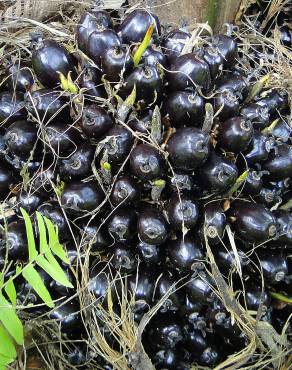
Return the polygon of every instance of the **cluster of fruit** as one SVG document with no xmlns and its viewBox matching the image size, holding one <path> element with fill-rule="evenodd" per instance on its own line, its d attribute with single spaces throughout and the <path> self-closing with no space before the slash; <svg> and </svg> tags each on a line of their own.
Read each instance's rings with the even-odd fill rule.
<svg viewBox="0 0 292 370">
<path fill-rule="evenodd" d="M 211 367 L 247 345 L 248 339 L 233 320 L 216 293 L 216 282 L 209 271 L 207 247 L 211 251 L 220 270 L 226 278 L 233 272 L 233 290 L 240 292 L 238 300 L 248 310 L 256 311 L 261 308 L 261 319 L 271 323 L 280 332 L 289 314 L 288 306 L 279 309 L 271 304 L 271 294 L 288 292 L 291 264 L 288 258 L 292 243 L 292 216 L 288 207 L 280 208 L 291 200 L 292 153 L 288 98 L 282 91 L 265 89 L 253 95 L 252 88 L 256 82 L 243 72 L 238 63 L 241 57 L 236 40 L 228 35 L 194 37 L 187 30 L 176 29 L 163 34 L 158 18 L 145 10 L 135 10 L 115 23 L 107 11 L 91 10 L 83 15 L 76 29 L 76 37 L 79 51 L 70 53 L 64 45 L 35 34 L 32 38 L 31 65 L 10 64 L 5 82 L 6 91 L 0 93 L 1 148 L 0 179 L 0 198 L 16 212 L 7 218 L 7 233 L 2 232 L 1 267 L 6 263 L 6 252 L 12 264 L 5 277 L 14 273 L 16 263 L 27 259 L 27 243 L 24 223 L 18 209 L 23 206 L 32 216 L 36 210 L 58 226 L 60 240 L 66 247 L 72 264 L 65 267 L 69 278 L 77 288 L 76 275 L 72 271 L 89 252 L 89 285 L 85 289 L 96 297 L 95 307 L 106 307 L 110 276 L 116 271 L 126 280 L 129 293 L 134 297 L 133 314 L 138 324 L 146 312 L 164 297 L 159 311 L 146 327 L 143 336 L 143 346 L 157 369 L 189 369 L 194 362 Z M 78 297 L 49 312 L 50 318 L 58 320 L 61 332 L 69 339 L 86 339 Z M 73 366 L 97 360 L 97 356 L 87 353 L 85 345 L 78 343 L 66 356 Z M 45 283 L 54 298 L 76 297 L 76 290 L 62 287 L 42 272 Z M 21 304 L 38 303 L 38 298 L 27 282 L 18 281 L 18 299 Z M 105 337 L 113 348 L 118 348 L 117 338 L 112 336 L 104 321 L 99 321 Z M 44 313 L 45 307 L 31 309 L 34 314 Z M 176 290 L 178 281 L 183 287 Z M 242 280 L 246 286 L 243 294 Z"/>
</svg>

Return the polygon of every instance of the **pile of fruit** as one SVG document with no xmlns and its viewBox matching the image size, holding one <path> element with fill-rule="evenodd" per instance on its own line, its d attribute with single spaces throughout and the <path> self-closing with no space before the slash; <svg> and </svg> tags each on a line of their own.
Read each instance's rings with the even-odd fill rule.
<svg viewBox="0 0 292 370">
<path fill-rule="evenodd" d="M 238 47 L 236 38 L 229 35 L 209 36 L 202 30 L 174 29 L 163 33 L 158 17 L 144 10 L 134 10 L 120 19 L 103 10 L 94 9 L 83 14 L 76 29 L 76 46 L 75 50 L 37 33 L 31 35 L 31 58 L 26 64 L 9 58 L 0 96 L 0 192 L 2 207 L 0 263 L 5 280 L 14 274 L 18 264 L 27 264 L 28 252 L 26 229 L 20 209 L 25 209 L 33 220 L 36 210 L 58 226 L 59 238 L 67 251 L 71 264 L 62 264 L 74 288 L 65 288 L 40 269 L 44 283 L 58 304 L 52 311 L 44 305 L 27 281 L 17 278 L 17 301 L 19 306 L 28 307 L 29 320 L 40 316 L 58 324 L 59 334 L 48 331 L 49 338 L 62 353 L 65 368 L 115 368 L 108 358 L 104 359 L 99 351 L 93 352 L 92 346 L 102 348 L 95 334 L 100 333 L 113 353 L 118 353 L 134 367 L 135 358 L 124 353 L 118 332 L 107 324 L 106 313 L 122 318 L 125 298 L 129 302 L 127 310 L 136 328 L 155 308 L 155 312 L 143 330 L 142 345 L 156 369 L 189 369 L 195 364 L 212 368 L 248 346 L 250 338 L 229 308 L 241 307 L 251 318 L 266 322 L 280 334 L 289 318 L 290 303 L 292 227 L 291 200 L 292 153 L 289 96 L 285 90 L 270 88 L 265 68 L 259 81 L 242 66 L 242 52 Z M 224 286 L 232 286 L 230 301 L 222 293 Z"/>
</svg>

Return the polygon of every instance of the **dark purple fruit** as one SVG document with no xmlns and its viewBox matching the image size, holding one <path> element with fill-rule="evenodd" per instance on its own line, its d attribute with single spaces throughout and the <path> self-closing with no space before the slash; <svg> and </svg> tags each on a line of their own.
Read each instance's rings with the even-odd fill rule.
<svg viewBox="0 0 292 370">
<path fill-rule="evenodd" d="M 119 37 L 115 31 L 111 29 L 102 29 L 102 28 L 94 31 L 89 35 L 87 45 L 87 55 L 99 66 L 101 66 L 101 59 L 107 49 L 121 46 L 121 42 Z"/>
<path fill-rule="evenodd" d="M 236 201 L 231 204 L 231 209 L 230 214 L 232 217 L 233 222 L 233 226 L 238 236 L 240 236 L 243 240 L 254 243 L 259 242 L 264 242 L 270 239 L 275 237 L 277 232 L 276 221 L 274 216 L 271 211 L 270 211 L 261 204 L 254 203 L 242 201 Z"/>
<path fill-rule="evenodd" d="M 236 58 L 238 57 L 237 52 L 237 43 L 234 38 L 224 35 L 218 35 L 213 37 L 212 42 L 213 46 L 218 49 L 219 52 L 223 58 L 223 65 L 225 69 L 230 69 L 234 66 L 236 62 Z"/>
<path fill-rule="evenodd" d="M 218 134 L 217 139 L 218 137 L 218 143 L 220 147 L 227 151 L 233 152 L 234 153 L 238 153 L 246 149 L 251 141 L 253 136 L 254 132 L 252 125 L 249 121 L 245 121 L 242 117 L 233 117 L 219 125 Z"/>
<path fill-rule="evenodd" d="M 134 304 L 133 311 L 138 317 L 142 314 L 148 311 L 150 307 L 155 286 L 154 287 L 155 280 L 155 276 L 149 271 L 144 268 L 140 268 L 137 270 L 137 274 L 133 274 L 128 280 L 128 289 L 131 293 L 134 300 Z"/>
<path fill-rule="evenodd" d="M 282 94 L 282 92 L 275 89 L 271 90 L 267 95 L 265 92 L 265 97 L 260 99 L 256 101 L 257 104 L 268 109 L 269 113 L 272 115 L 276 114 L 277 110 L 281 110 L 287 106 L 288 102 L 286 96 Z"/>
<path fill-rule="evenodd" d="M 262 107 L 258 105 L 255 103 L 248 103 L 250 104 L 246 105 L 241 109 L 240 114 L 245 120 L 249 120 L 252 123 L 255 130 L 261 130 L 269 125 L 270 121 L 270 115 L 268 110 L 266 107 Z"/>
<path fill-rule="evenodd" d="M 226 223 L 226 216 L 219 202 L 210 202 L 205 205 L 203 209 L 202 218 L 203 224 L 201 230 L 201 234 L 204 241 L 205 239 L 205 234 L 207 238 L 210 245 L 216 245 L 220 243 L 223 237 L 225 229 Z"/>
<path fill-rule="evenodd" d="M 49 315 L 50 319 L 55 321 L 55 324 L 59 327 L 62 334 L 69 338 L 79 338 L 84 329 L 82 322 L 80 311 L 80 306 L 78 300 L 71 300 L 65 303 L 62 303 L 57 307 L 52 310 Z"/>
<path fill-rule="evenodd" d="M 237 264 L 237 260 L 239 260 L 241 268 L 242 268 L 249 264 L 249 258 L 244 251 L 243 251 L 238 248 L 237 249 L 237 255 L 235 258 L 235 254 L 233 250 L 229 247 L 227 247 L 221 243 L 221 244 L 213 248 L 213 252 L 216 262 L 216 263 L 220 269 L 228 273 L 228 272 L 233 271 L 237 271 L 238 268 Z"/>
<path fill-rule="evenodd" d="M 155 101 L 158 95 L 158 98 L 162 92 L 162 80 L 158 70 L 156 66 L 150 65 L 136 67 L 126 78 L 125 81 L 125 85 L 122 92 L 124 98 L 128 97 L 136 85 L 136 98 L 138 101 L 142 100 L 147 103 L 151 103 Z"/>
<path fill-rule="evenodd" d="M 28 190 L 29 191 L 21 190 L 17 196 L 17 205 L 22 208 L 24 209 L 30 214 L 36 211 L 36 210 L 44 200 L 46 198 L 45 195 L 40 192 L 36 191 Z"/>
<path fill-rule="evenodd" d="M 212 283 L 210 278 L 207 274 L 203 272 L 200 272 L 190 279 L 190 280 L 186 285 L 186 289 L 192 300 L 197 301 L 208 302 L 212 302 L 214 299 L 214 295 Z"/>
<path fill-rule="evenodd" d="M 145 243 L 155 245 L 159 245 L 165 242 L 167 235 L 167 224 L 162 212 L 157 209 L 153 207 L 147 207 L 145 206 L 140 212 L 138 216 L 138 232 L 140 240 Z"/>
<path fill-rule="evenodd" d="M 215 95 L 214 100 L 214 111 L 219 114 L 217 114 L 220 120 L 225 120 L 235 116 L 238 114 L 239 107 L 240 105 L 239 100 L 236 94 L 233 90 L 229 89 L 231 90 L 226 90 L 220 91 Z"/>
<path fill-rule="evenodd" d="M 248 171 L 248 174 L 246 179 L 244 183 L 243 191 L 247 194 L 253 196 L 257 195 L 261 192 L 263 185 L 262 173 L 261 171 L 257 171 L 250 168 Z"/>
<path fill-rule="evenodd" d="M 67 77 L 69 72 L 73 73 L 71 74 L 73 79 L 75 75 L 75 67 L 72 59 L 65 47 L 53 40 L 44 40 L 39 36 L 33 48 L 32 57 L 32 63 L 33 69 L 39 81 L 46 87 L 55 87 L 60 81 L 60 73 Z"/>
<path fill-rule="evenodd" d="M 121 203 L 124 205 L 134 202 L 138 200 L 140 196 L 140 190 L 138 185 L 131 177 L 127 176 L 123 176 L 116 180 L 113 186 L 112 191 L 110 198 L 112 204 L 116 206 L 120 204 Z"/>
<path fill-rule="evenodd" d="M 161 313 L 156 315 L 152 322 L 147 329 L 147 337 L 149 341 L 153 344 L 153 338 L 155 338 L 155 345 L 159 348 L 175 348 L 178 342 L 180 342 L 183 338 L 182 331 L 178 321 L 178 317 L 175 315 L 167 313 Z"/>
<path fill-rule="evenodd" d="M 288 265 L 286 255 L 282 252 L 278 251 L 274 252 L 263 250 L 258 255 L 259 260 L 264 279 L 265 279 L 271 284 L 276 284 L 284 280 L 288 273 Z"/>
<path fill-rule="evenodd" d="M 106 50 L 101 59 L 101 67 L 103 72 L 106 76 L 106 79 L 112 82 L 116 82 L 117 83 L 125 76 L 131 71 L 134 66 L 133 59 L 129 48 L 117 46 L 116 47 L 112 47 Z"/>
<path fill-rule="evenodd" d="M 203 60 L 199 58 L 193 53 L 188 53 L 190 54 L 185 54 L 178 57 L 173 61 L 171 65 L 170 70 L 167 74 L 167 79 L 169 83 L 169 86 L 172 91 L 179 91 L 191 87 L 195 89 L 199 87 L 204 91 L 206 91 L 209 89 L 211 82 L 209 67 L 207 63 Z"/>
<path fill-rule="evenodd" d="M 140 180 L 144 181 L 157 179 L 163 176 L 164 172 L 164 168 L 165 166 L 163 157 L 157 149 L 147 144 L 140 144 L 135 147 L 131 153 L 130 158 L 130 165 L 131 173 L 135 176 Z"/>
<path fill-rule="evenodd" d="M 83 69 L 83 72 L 78 82 L 79 82 L 79 86 L 83 89 L 83 93 L 84 97 L 88 99 L 97 97 L 98 98 L 106 98 L 106 94 L 105 90 L 101 81 L 100 70 L 96 68 L 95 68 L 85 65 Z"/>
<path fill-rule="evenodd" d="M 81 146 L 77 147 L 76 151 L 68 158 L 60 160 L 58 164 L 59 169 L 61 178 L 68 179 L 82 179 L 87 177 L 93 172 L 91 167 L 94 155 L 94 147 L 90 145 L 86 144 L 82 144 Z"/>
<path fill-rule="evenodd" d="M 27 114 L 24 108 L 23 95 L 19 93 L 2 92 L 0 95 L 0 122 L 1 126 L 3 125 L 7 126 L 16 121 L 22 120 L 26 118 Z"/>
<path fill-rule="evenodd" d="M 187 196 L 183 196 L 173 195 L 171 198 L 169 203 L 167 207 L 167 212 L 170 225 L 172 229 L 177 230 L 191 229 L 194 228 L 197 222 L 199 213 L 197 204 L 191 197 Z"/>
<path fill-rule="evenodd" d="M 30 94 L 26 94 L 25 99 L 25 106 L 28 112 L 33 115 L 36 119 L 46 123 L 47 122 L 65 121 L 67 123 L 71 122 L 70 113 L 70 109 L 69 104 L 66 98 L 59 92 L 49 89 L 41 89 L 35 91 Z"/>
<path fill-rule="evenodd" d="M 7 225 L 7 235 L 4 230 L 1 232 L 3 240 L 4 247 L 7 247 L 9 256 L 13 261 L 20 260 L 26 260 L 28 256 L 28 246 L 27 241 L 26 230 L 24 222 L 20 220 L 17 220 Z"/>
<path fill-rule="evenodd" d="M 194 361 L 200 355 L 202 354 L 204 350 L 208 347 L 208 342 L 206 336 L 201 333 L 203 332 L 197 329 L 193 329 L 188 326 L 184 328 L 185 330 L 186 347 L 190 352 L 193 359 Z"/>
<path fill-rule="evenodd" d="M 163 298 L 163 303 L 160 309 L 160 312 L 178 312 L 180 309 L 183 301 L 184 293 L 182 289 L 178 289 L 177 279 L 177 274 L 173 271 L 168 268 L 163 270 L 157 282 L 155 292 L 155 300 L 158 301 Z M 166 299 L 165 295 L 171 292 Z"/>
<path fill-rule="evenodd" d="M 249 165 L 262 162 L 268 159 L 269 153 L 271 149 L 272 145 L 272 143 L 270 139 L 265 135 L 260 132 L 256 131 L 255 131 L 249 145 L 245 151 L 244 154 L 246 160 Z"/>
<path fill-rule="evenodd" d="M 201 56 L 208 65 L 209 66 L 211 78 L 214 80 L 215 79 L 222 73 L 223 67 L 223 58 L 222 56 L 217 49 L 212 46 L 207 46 L 209 47 L 204 48 L 200 54 L 202 54 Z"/>
<path fill-rule="evenodd" d="M 101 29 L 113 28 L 113 22 L 108 12 L 101 10 L 92 10 L 82 14 L 81 18 L 77 26 L 76 30 L 76 34 L 78 46 L 83 52 L 87 53 L 87 45 L 90 34 L 94 31 Z"/>
<path fill-rule="evenodd" d="M 175 30 L 171 31 L 163 38 L 162 43 L 162 49 L 167 58 L 169 63 L 172 63 L 181 53 L 186 43 L 187 43 L 191 36 L 188 32 L 181 30 Z"/>
<path fill-rule="evenodd" d="M 132 238 L 136 230 L 137 215 L 133 208 L 127 207 L 119 207 L 110 217 L 107 225 L 108 231 L 111 235 L 116 241 L 124 240 L 128 240 Z"/>
<path fill-rule="evenodd" d="M 207 347 L 200 356 L 198 360 L 199 364 L 203 366 L 210 367 L 211 365 L 211 368 L 215 366 L 219 361 L 220 357 L 220 354 L 218 350 L 214 347 Z"/>
<path fill-rule="evenodd" d="M 92 182 L 88 182 L 84 183 L 80 182 L 72 182 L 65 185 L 63 193 L 61 197 L 61 203 L 64 208 L 69 211 L 73 213 L 83 213 L 89 212 L 95 210 L 99 206 L 103 199 L 103 194 L 99 187 L 98 183 Z"/>
<path fill-rule="evenodd" d="M 38 212 L 43 216 L 47 218 L 52 221 L 53 224 L 58 227 L 58 231 L 59 237 L 61 241 L 68 239 L 71 234 L 69 229 L 68 222 L 61 208 L 57 202 L 43 202 L 37 209 Z"/>
<path fill-rule="evenodd" d="M 89 107 L 84 108 L 82 117 L 81 128 L 84 134 L 89 138 L 98 139 L 108 132 L 112 128 L 114 124 L 113 120 L 104 108 L 100 107 L 95 104 L 91 104 Z"/>
<path fill-rule="evenodd" d="M 267 290 L 263 289 L 260 286 L 254 285 L 247 287 L 245 293 L 245 300 L 246 306 L 248 310 L 258 311 L 258 310 L 260 306 L 264 309 L 270 308 L 269 307 L 271 298 L 269 293 Z"/>
<path fill-rule="evenodd" d="M 173 166 L 176 168 L 187 171 L 190 170 L 194 170 L 205 162 L 209 154 L 209 136 L 202 131 L 196 128 L 187 127 L 179 129 L 171 136 L 168 142 L 167 149 L 169 154 L 169 158 Z"/>
<path fill-rule="evenodd" d="M 55 168 L 52 166 L 44 166 L 42 165 L 38 170 L 37 172 L 34 172 L 34 175 L 32 179 L 32 184 L 33 188 L 37 191 L 44 191 L 49 193 L 53 190 L 52 187 L 52 182 L 55 183 L 56 181 L 56 175 Z"/>
<path fill-rule="evenodd" d="M 111 257 L 110 262 L 114 268 L 122 273 L 128 273 L 133 272 L 137 265 L 137 261 L 135 257 L 134 251 L 127 245 L 121 242 L 118 242 L 111 247 Z"/>
<path fill-rule="evenodd" d="M 161 50 L 161 49 L 154 46 L 149 46 L 145 51 L 142 57 L 142 63 L 146 65 L 150 65 L 157 66 L 158 63 L 164 67 L 165 67 L 167 63 L 166 61 L 166 57 Z"/>
<path fill-rule="evenodd" d="M 179 366 L 179 362 L 178 364 L 179 359 L 178 352 L 174 349 L 162 349 L 157 352 L 156 352 L 151 360 L 156 369 L 160 370 L 161 369 L 176 370 L 180 370 L 182 369 L 177 366 Z"/>
<path fill-rule="evenodd" d="M 281 118 L 274 128 L 272 132 L 273 137 L 282 142 L 288 143 L 288 142 L 292 136 L 292 130 L 291 126 L 287 122 L 282 119 Z"/>
<path fill-rule="evenodd" d="M 278 232 L 279 236 L 276 242 L 278 244 L 280 244 L 284 246 L 292 246 L 292 215 L 289 211 L 278 209 L 280 210 L 276 210 L 274 214 L 275 214 L 276 220 L 278 227 Z"/>
<path fill-rule="evenodd" d="M 232 187 L 236 180 L 238 175 L 238 171 L 236 165 L 226 158 L 221 157 L 214 153 L 213 151 L 209 156 L 207 160 L 203 165 L 200 170 L 201 181 L 204 188 L 218 192 L 222 192 L 226 191 Z"/>
<path fill-rule="evenodd" d="M 194 183 L 193 179 L 191 175 L 177 173 L 173 175 L 173 176 L 170 180 L 170 187 L 171 191 L 175 193 L 183 191 L 186 192 L 190 191 L 193 187 Z"/>
<path fill-rule="evenodd" d="M 258 196 L 257 201 L 264 204 L 265 205 L 269 208 L 270 208 L 277 203 L 279 203 L 281 200 L 280 196 L 279 198 L 279 193 L 277 189 L 272 188 L 272 189 L 265 187 L 263 187 L 260 192 Z"/>
<path fill-rule="evenodd" d="M 163 107 L 163 114 L 169 118 L 171 125 L 175 127 L 192 126 L 200 127 L 202 125 L 204 118 L 204 99 L 195 92 L 179 91 L 172 93 L 168 95 L 164 102 Z"/>
<path fill-rule="evenodd" d="M 49 148 L 54 154 L 65 157 L 72 155 L 77 148 L 81 143 L 82 139 L 78 130 L 74 126 L 67 124 L 56 123 L 46 126 L 46 134 L 47 144 Z"/>
<path fill-rule="evenodd" d="M 130 152 L 133 142 L 133 136 L 129 130 L 121 126 L 116 125 L 105 134 L 110 139 L 106 142 L 105 147 L 107 151 L 108 161 L 113 165 L 117 165 L 122 163 L 126 158 Z"/>
<path fill-rule="evenodd" d="M 30 69 L 26 67 L 21 67 L 17 64 L 12 64 L 8 69 L 7 74 L 8 72 L 8 77 L 6 81 L 7 83 L 8 89 L 11 91 L 15 91 L 26 92 L 26 91 L 31 89 L 34 84 L 34 78 Z"/>
<path fill-rule="evenodd" d="M 105 227 L 101 227 L 102 220 L 98 220 L 98 221 L 95 220 L 89 224 L 86 223 L 82 228 L 81 233 L 81 240 L 83 245 L 87 245 L 90 250 L 90 252 L 94 253 L 97 252 L 103 252 L 107 249 L 113 244 L 113 240 L 112 239 L 108 233 Z"/>
<path fill-rule="evenodd" d="M 127 123 L 130 128 L 134 131 L 137 131 L 145 134 L 149 134 L 151 131 L 152 121 L 153 111 L 148 109 L 145 109 L 147 110 L 143 112 L 137 117 L 131 118 L 129 122 Z"/>
<path fill-rule="evenodd" d="M 239 101 L 242 102 L 247 98 L 249 91 L 249 86 L 247 80 L 247 79 L 240 75 L 236 75 L 233 73 L 231 74 L 223 75 L 221 78 L 217 79 L 216 83 L 216 87 L 218 91 L 233 91 L 236 96 L 237 96 Z"/>
<path fill-rule="evenodd" d="M 110 281 L 109 281 L 111 274 L 111 272 L 108 263 L 97 261 L 92 265 L 94 266 L 90 269 L 89 278 L 89 283 L 88 288 L 89 292 L 93 294 L 97 300 L 97 303 L 100 304 L 101 302 L 107 298 L 108 290 L 110 285 Z"/>
<path fill-rule="evenodd" d="M 0 165 L 0 199 L 3 200 L 4 200 L 7 195 L 8 195 L 10 191 L 10 187 L 16 182 L 16 179 L 14 174 L 11 168 L 3 163 L 1 164 Z"/>
<path fill-rule="evenodd" d="M 124 43 L 128 44 L 140 42 L 142 41 L 150 25 L 154 24 L 155 27 L 153 31 L 159 35 L 161 31 L 160 27 L 160 23 L 158 17 L 146 10 L 136 9 L 130 13 L 125 17 L 123 21 L 118 28 L 118 32 L 120 36 Z"/>
<path fill-rule="evenodd" d="M 30 155 L 32 150 L 33 150 L 38 138 L 38 128 L 36 124 L 32 122 L 24 121 L 17 121 L 10 125 L 10 127 L 8 128 L 4 137 L 7 148 L 9 151 L 11 153 L 22 158 L 27 159 Z"/>
<path fill-rule="evenodd" d="M 281 144 L 277 146 L 271 151 L 267 160 L 263 165 L 263 169 L 269 171 L 269 180 L 273 181 L 278 180 L 282 180 L 286 178 L 290 178 L 292 175 L 292 147 L 286 144 Z"/>
<path fill-rule="evenodd" d="M 136 246 L 136 251 L 139 256 L 140 259 L 145 263 L 150 265 L 154 264 L 157 265 L 165 260 L 165 256 L 162 250 L 163 246 L 152 245 L 139 241 Z"/>
<path fill-rule="evenodd" d="M 167 242 L 167 252 L 170 260 L 172 264 L 175 268 L 180 270 L 189 272 L 190 271 L 194 271 L 200 266 L 202 261 L 204 258 L 200 243 L 196 241 L 193 235 L 188 234 L 186 235 L 180 235 L 177 239 L 173 240 Z"/>
</svg>

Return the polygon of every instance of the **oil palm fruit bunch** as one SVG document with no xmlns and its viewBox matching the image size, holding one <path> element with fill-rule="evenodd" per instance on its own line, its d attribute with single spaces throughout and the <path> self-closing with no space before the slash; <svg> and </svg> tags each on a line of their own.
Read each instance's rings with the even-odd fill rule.
<svg viewBox="0 0 292 370">
<path fill-rule="evenodd" d="M 0 179 L 1 199 L 10 204 L 14 212 L 1 239 L 1 265 L 5 260 L 6 251 L 13 264 L 28 260 L 23 220 L 18 209 L 25 208 L 32 216 L 37 211 L 52 221 L 58 228 L 60 241 L 66 246 L 71 261 L 66 273 L 74 288 L 64 289 L 46 276 L 46 284 L 56 299 L 67 298 L 66 303 L 49 313 L 50 319 L 59 321 L 62 336 L 75 340 L 77 345 L 63 350 L 72 366 L 89 366 L 94 362 L 107 369 L 101 358 L 85 351 L 88 338 L 80 312 L 80 303 L 75 294 L 81 274 L 78 268 L 86 259 L 88 274 L 87 297 L 93 297 L 105 311 L 109 308 L 107 297 L 112 277 L 118 274 L 133 302 L 133 317 L 137 324 L 150 309 L 160 302 L 160 308 L 145 329 L 142 339 L 146 351 L 157 369 L 189 369 L 195 363 L 212 368 L 247 345 L 249 340 L 233 319 L 216 293 L 216 279 L 206 271 L 211 252 L 224 279 L 233 273 L 235 286 L 240 292 L 239 275 L 248 282 L 241 303 L 246 309 L 256 311 L 264 305 L 266 310 L 264 317 L 278 329 L 286 315 L 270 303 L 277 297 L 287 297 L 291 273 L 291 263 L 288 258 L 292 244 L 291 186 L 292 166 L 291 128 L 288 117 L 291 113 L 287 95 L 282 90 L 268 87 L 263 70 L 260 81 L 255 81 L 239 67 L 241 55 L 236 38 L 231 35 L 202 36 L 198 43 L 193 45 L 190 31 L 182 28 L 164 32 L 157 17 L 148 11 L 137 9 L 119 19 L 111 17 L 111 12 L 93 8 L 82 15 L 76 28 L 77 49 L 73 53 L 67 45 L 37 34 L 32 35 L 31 60 L 25 66 L 25 74 L 15 75 L 15 67 L 9 65 L 7 73 L 10 78 L 7 90 L 0 93 L 0 148 L 1 152 Z M 103 335 L 113 348 L 119 349 L 119 344 L 102 318 L 95 316 Z M 20 281 L 19 301 L 25 300 L 30 287 Z M 119 286 L 112 294 L 112 300 L 118 305 Z"/>
</svg>

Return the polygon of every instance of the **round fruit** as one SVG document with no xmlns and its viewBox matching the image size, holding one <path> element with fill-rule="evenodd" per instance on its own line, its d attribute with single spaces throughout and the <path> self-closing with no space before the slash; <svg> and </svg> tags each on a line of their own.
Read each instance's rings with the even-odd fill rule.
<svg viewBox="0 0 292 370">
<path fill-rule="evenodd" d="M 139 199 L 140 195 L 139 187 L 138 186 L 132 178 L 127 176 L 122 176 L 114 183 L 111 194 L 110 199 L 113 205 L 118 206 L 121 202 L 123 205 L 137 201 Z"/>
<path fill-rule="evenodd" d="M 143 207 L 138 216 L 138 231 L 139 237 L 142 242 L 154 245 L 158 245 L 164 243 L 167 237 L 167 224 L 165 219 L 162 213 L 157 209 L 153 207 L 147 207 Z"/>
<path fill-rule="evenodd" d="M 191 36 L 191 34 L 183 30 L 173 30 L 166 34 L 162 41 L 162 49 L 167 58 L 168 62 L 171 63 L 180 55 L 186 43 L 187 43 Z"/>
<path fill-rule="evenodd" d="M 137 262 L 135 258 L 135 255 L 132 249 L 130 248 L 125 244 L 121 242 L 118 242 L 112 246 L 112 250 L 111 257 L 112 255 L 110 262 L 116 270 L 121 272 L 122 273 L 128 273 L 132 272 L 136 268 Z"/>
<path fill-rule="evenodd" d="M 277 146 L 271 151 L 267 160 L 263 165 L 263 169 L 269 171 L 269 179 L 273 181 L 276 180 L 282 180 L 286 178 L 290 178 L 292 175 L 292 147 L 286 144 L 281 144 Z"/>
<path fill-rule="evenodd" d="M 30 69 L 26 67 L 20 67 L 20 66 L 16 64 L 12 64 L 8 69 L 7 71 L 8 75 L 7 81 L 8 89 L 11 91 L 15 91 L 26 92 L 26 91 L 31 89 L 34 84 L 34 79 L 32 73 Z"/>
<path fill-rule="evenodd" d="M 96 66 L 101 66 L 101 59 L 107 49 L 121 46 L 121 42 L 119 37 L 115 31 L 110 29 L 103 29 L 101 28 L 91 32 L 88 38 L 87 45 L 87 55 L 98 65 Z"/>
<path fill-rule="evenodd" d="M 26 260 L 28 256 L 28 248 L 26 232 L 25 224 L 21 220 L 17 220 L 7 225 L 7 234 L 2 236 L 6 242 L 9 257 L 13 260 Z"/>
<path fill-rule="evenodd" d="M 204 241 L 205 234 L 208 239 L 208 243 L 211 245 L 216 245 L 220 243 L 223 237 L 226 224 L 226 216 L 219 202 L 209 202 L 204 207 L 202 216 L 203 222 L 201 233 Z"/>
<path fill-rule="evenodd" d="M 1 92 L 0 95 L 0 120 L 1 126 L 3 125 L 8 126 L 12 123 L 16 121 L 23 120 L 26 118 L 26 112 L 24 108 L 23 95 L 19 93 Z"/>
<path fill-rule="evenodd" d="M 106 135 L 108 139 L 105 144 L 105 148 L 107 153 L 108 158 L 108 162 L 115 166 L 122 163 L 126 158 L 130 152 L 132 148 L 133 141 L 133 137 L 129 130 L 121 126 L 116 125 L 108 131 L 107 131 Z"/>
<path fill-rule="evenodd" d="M 97 104 L 91 104 L 90 106 L 86 107 L 83 111 L 81 126 L 82 131 L 87 137 L 97 139 L 101 137 L 109 131 L 113 127 L 114 123 L 112 119 L 105 109 L 96 105 Z"/>
<path fill-rule="evenodd" d="M 82 141 L 82 139 L 79 132 L 74 126 L 67 124 L 54 123 L 47 126 L 46 131 L 47 144 L 54 154 L 65 157 L 72 155 Z"/>
<path fill-rule="evenodd" d="M 225 69 L 231 69 L 235 64 L 237 56 L 238 58 L 237 51 L 237 43 L 234 38 L 231 37 L 226 35 L 218 35 L 213 37 L 212 42 L 212 43 L 216 49 L 217 48 L 219 52 L 223 58 L 223 65 Z"/>
<path fill-rule="evenodd" d="M 174 230 L 190 229 L 194 228 L 197 222 L 199 213 L 197 204 L 192 198 L 187 196 L 183 196 L 173 195 L 171 198 L 169 203 L 167 207 L 167 212 L 170 225 Z"/>
<path fill-rule="evenodd" d="M 10 167 L 4 164 L 0 164 L 0 199 L 3 200 L 9 194 L 10 190 L 10 188 L 16 181 L 15 175 Z"/>
<path fill-rule="evenodd" d="M 209 154 L 209 136 L 200 130 L 199 129 L 187 127 L 178 129 L 170 138 L 168 142 L 167 148 L 172 165 L 176 168 L 187 171 L 190 170 L 194 170 L 205 162 Z"/>
<path fill-rule="evenodd" d="M 128 240 L 132 238 L 136 230 L 136 222 L 137 218 L 136 213 L 132 208 L 126 207 L 119 207 L 111 216 L 107 224 L 108 231 L 111 235 L 116 241 L 124 240 Z"/>
<path fill-rule="evenodd" d="M 119 83 L 120 79 L 127 75 L 132 69 L 134 65 L 133 59 L 129 48 L 117 46 L 116 47 L 112 47 L 108 49 L 104 53 L 101 58 L 101 65 L 103 72 L 106 76 L 109 81 Z"/>
</svg>

